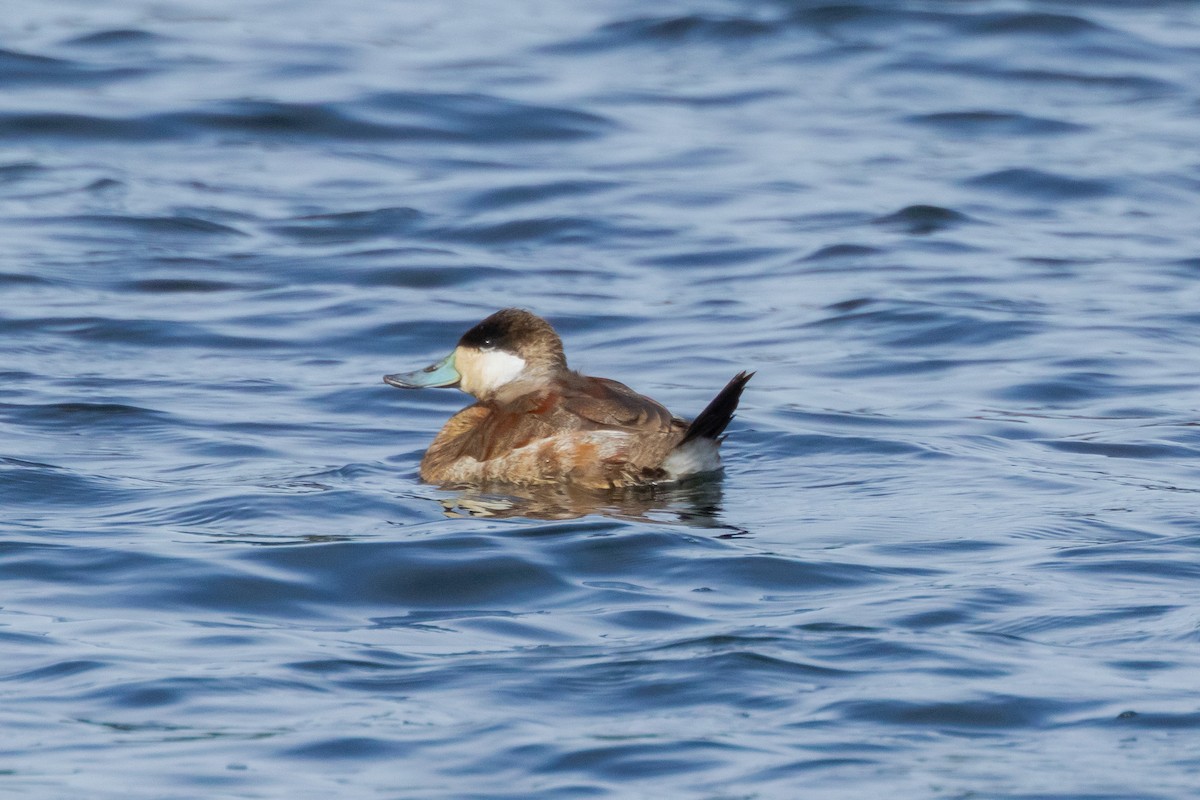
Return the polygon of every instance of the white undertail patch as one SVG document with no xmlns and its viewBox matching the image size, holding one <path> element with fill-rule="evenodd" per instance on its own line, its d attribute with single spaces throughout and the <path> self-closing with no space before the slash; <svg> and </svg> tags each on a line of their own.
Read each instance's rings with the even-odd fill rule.
<svg viewBox="0 0 1200 800">
<path fill-rule="evenodd" d="M 721 461 L 719 455 L 719 441 L 705 438 L 697 438 L 682 445 L 671 452 L 664 461 L 662 466 L 672 480 L 678 480 L 690 475 L 721 470 Z"/>
</svg>

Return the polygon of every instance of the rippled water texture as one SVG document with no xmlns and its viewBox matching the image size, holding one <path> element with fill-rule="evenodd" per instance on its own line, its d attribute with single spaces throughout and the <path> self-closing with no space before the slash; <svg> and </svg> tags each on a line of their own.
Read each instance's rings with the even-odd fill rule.
<svg viewBox="0 0 1200 800">
<path fill-rule="evenodd" d="M 17 797 L 160 798 L 1186 798 L 1200 786 L 1200 370 L 1200 155 L 1200 5 L 1186 2 L 707 2 L 493 3 L 6 0 L 0 20 L 0 520 L 0 794 Z M 509 304 L 532 308 L 558 325 L 575 368 L 618 379 L 691 416 L 739 369 L 757 370 L 730 431 L 722 480 L 594 503 L 440 490 L 417 482 L 418 458 L 463 394 L 392 390 L 379 377 L 431 363 L 480 317 Z"/>
</svg>

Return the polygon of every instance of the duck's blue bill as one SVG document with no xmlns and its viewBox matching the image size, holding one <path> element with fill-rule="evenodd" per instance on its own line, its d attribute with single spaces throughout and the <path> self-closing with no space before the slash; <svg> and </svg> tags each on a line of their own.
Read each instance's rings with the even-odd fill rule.
<svg viewBox="0 0 1200 800">
<path fill-rule="evenodd" d="M 424 388 L 453 387 L 459 384 L 461 377 L 455 366 L 455 356 L 452 352 L 448 357 L 437 363 L 421 370 L 384 376 L 384 383 L 400 388 Z"/>
</svg>

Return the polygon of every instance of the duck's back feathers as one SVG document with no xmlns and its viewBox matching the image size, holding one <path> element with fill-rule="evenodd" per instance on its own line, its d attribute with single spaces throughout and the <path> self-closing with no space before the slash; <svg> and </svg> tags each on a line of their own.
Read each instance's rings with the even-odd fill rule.
<svg viewBox="0 0 1200 800">
<path fill-rule="evenodd" d="M 564 384 L 562 394 L 562 411 L 603 428 L 618 428 L 641 433 L 669 433 L 680 423 L 663 405 L 634 391 L 620 382 L 601 378 L 588 378 L 574 373 L 572 380 Z"/>
</svg>

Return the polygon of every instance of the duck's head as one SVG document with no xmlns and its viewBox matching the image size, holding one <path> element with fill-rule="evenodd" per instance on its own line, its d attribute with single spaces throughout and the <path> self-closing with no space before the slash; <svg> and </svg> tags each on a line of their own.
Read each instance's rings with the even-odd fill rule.
<svg viewBox="0 0 1200 800">
<path fill-rule="evenodd" d="M 441 361 L 422 370 L 385 376 L 384 381 L 390 385 L 401 388 L 457 387 L 479 399 L 489 398 L 505 387 L 548 380 L 567 368 L 561 340 L 550 324 L 536 315 L 522 309 L 508 308 L 492 314 L 465 333 L 452 353 Z"/>
</svg>

